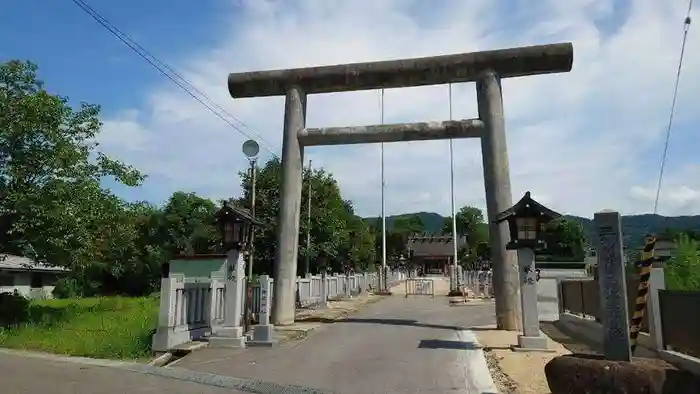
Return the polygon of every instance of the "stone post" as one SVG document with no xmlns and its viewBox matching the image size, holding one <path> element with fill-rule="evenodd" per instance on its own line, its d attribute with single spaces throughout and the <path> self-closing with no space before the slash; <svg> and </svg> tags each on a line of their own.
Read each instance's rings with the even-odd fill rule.
<svg viewBox="0 0 700 394">
<path fill-rule="evenodd" d="M 209 343 L 211 347 L 227 347 L 236 348 L 245 347 L 246 341 L 244 335 L 242 324 L 243 309 L 245 293 L 245 262 L 242 254 L 237 250 L 233 249 L 228 252 L 226 264 L 225 295 L 224 321 L 222 326 L 210 337 Z"/>
<path fill-rule="evenodd" d="M 665 344 L 664 346 L 662 327 L 660 306 L 659 299 L 659 290 L 665 290 L 665 280 L 664 269 L 660 267 L 656 267 L 652 266 L 648 287 L 649 294 L 648 307 L 648 320 L 650 336 L 656 350 L 665 350 Z"/>
<path fill-rule="evenodd" d="M 522 309 L 522 318 L 523 334 L 518 336 L 518 346 L 513 348 L 515 350 L 522 350 L 526 351 L 535 350 L 548 350 L 547 338 L 541 335 L 540 336 L 537 293 L 537 281 L 535 267 L 535 254 L 533 250 L 529 248 L 517 249 L 518 265 L 521 279 L 520 284 L 520 290 Z"/>
<path fill-rule="evenodd" d="M 321 299 L 320 306 L 323 307 L 327 306 L 327 304 L 329 297 L 329 293 L 328 278 L 326 270 L 324 269 L 321 274 Z"/>
<path fill-rule="evenodd" d="M 608 211 L 603 211 L 594 214 L 594 224 L 599 237 L 597 251 L 600 293 L 603 329 L 603 344 L 605 359 L 619 361 L 630 361 L 631 357 L 625 272 L 623 261 L 623 251 L 621 217 L 618 212 Z"/>
<path fill-rule="evenodd" d="M 352 295 L 351 284 L 349 272 L 348 274 L 347 272 L 344 278 L 344 290 L 345 296 L 346 298 L 350 298 Z"/>
<path fill-rule="evenodd" d="M 500 78 L 493 72 L 486 72 L 476 84 L 479 117 L 484 122 L 486 129 L 481 138 L 482 156 L 487 212 L 487 222 L 489 226 L 491 255 L 493 264 L 496 319 L 498 329 L 517 330 L 520 319 L 520 307 L 517 265 L 514 253 L 505 249 L 510 237 L 508 223 L 495 223 L 496 216 L 512 206 L 512 200 L 501 86 Z"/>
<path fill-rule="evenodd" d="M 287 90 L 286 95 L 281 164 L 282 165 L 281 196 L 278 224 L 278 245 L 275 258 L 274 273 L 273 324 L 278 325 L 292 325 L 295 320 L 295 288 L 297 268 L 297 251 L 299 231 L 299 221 L 302 185 L 303 153 L 303 147 L 299 144 L 297 133 L 305 127 L 306 109 L 306 94 L 299 86 L 290 86 Z"/>
<path fill-rule="evenodd" d="M 274 338 L 274 326 L 270 322 L 270 309 L 272 294 L 272 289 L 270 285 L 270 277 L 267 275 L 262 275 L 259 278 L 260 296 L 259 324 L 254 327 L 253 336 L 252 341 L 247 342 L 251 346 L 272 346 L 277 342 Z"/>
<path fill-rule="evenodd" d="M 212 332 L 216 332 L 220 327 L 220 315 L 219 311 L 221 306 L 219 302 L 220 301 L 217 292 L 220 282 L 225 283 L 222 279 L 214 274 L 211 278 L 210 286 L 211 292 L 208 301 L 208 320 L 212 329 Z"/>
<path fill-rule="evenodd" d="M 157 352 L 165 352 L 169 350 L 172 342 L 170 339 L 171 328 L 175 325 L 174 317 L 174 307 L 173 303 L 174 295 L 173 289 L 176 280 L 183 280 L 182 277 L 175 278 L 171 277 L 161 278 L 160 300 L 158 320 L 158 325 L 156 331 L 152 339 L 152 349 Z"/>
</svg>

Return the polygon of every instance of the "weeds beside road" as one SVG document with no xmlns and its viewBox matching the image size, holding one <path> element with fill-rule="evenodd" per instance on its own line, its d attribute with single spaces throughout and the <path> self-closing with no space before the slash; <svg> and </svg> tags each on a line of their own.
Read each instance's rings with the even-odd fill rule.
<svg viewBox="0 0 700 394">
<path fill-rule="evenodd" d="M 151 335 L 156 326 L 159 300 L 155 297 L 128 298 L 124 297 L 101 297 L 95 298 L 44 300 L 33 300 L 17 307 L 14 311 L 0 310 L 0 313 L 11 313 L 15 320 L 4 328 L 0 327 L 0 347 L 41 351 L 59 354 L 99 358 L 122 359 L 138 359 L 150 356 Z"/>
</svg>

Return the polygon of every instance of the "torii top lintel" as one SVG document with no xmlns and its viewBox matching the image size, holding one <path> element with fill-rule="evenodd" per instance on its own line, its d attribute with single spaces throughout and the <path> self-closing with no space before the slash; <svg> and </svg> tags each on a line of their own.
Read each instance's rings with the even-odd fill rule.
<svg viewBox="0 0 700 394">
<path fill-rule="evenodd" d="M 571 72 L 573 61 L 573 44 L 563 43 L 429 57 L 291 69 L 234 73 L 228 75 L 228 88 L 232 98 L 259 97 L 285 95 L 287 87 L 297 84 L 308 94 L 419 86 L 476 81 L 483 72 L 492 70 L 501 78 L 505 78 L 564 72 Z"/>
</svg>

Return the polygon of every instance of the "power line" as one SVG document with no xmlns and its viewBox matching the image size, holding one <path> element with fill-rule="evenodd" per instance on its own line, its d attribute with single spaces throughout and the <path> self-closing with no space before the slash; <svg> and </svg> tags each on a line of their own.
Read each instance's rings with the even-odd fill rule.
<svg viewBox="0 0 700 394">
<path fill-rule="evenodd" d="M 665 141 L 660 168 L 654 205 L 654 214 L 657 214 L 661 187 L 663 179 L 669 143 L 674 118 L 680 79 L 688 33 L 691 22 L 691 16 L 693 0 L 689 0 L 687 15 L 684 21 L 684 29 L 678 64 L 676 74 L 670 112 L 666 132 Z"/>
<path fill-rule="evenodd" d="M 83 0 L 70 0 L 95 20 L 113 35 L 156 69 L 202 105 L 213 114 L 225 122 L 245 137 L 252 138 L 251 134 L 257 137 L 258 140 L 274 148 L 274 145 L 253 130 L 242 121 L 217 104 L 203 92 L 181 75 L 178 71 L 168 64 L 163 62 L 144 48 L 129 36 L 107 20 Z M 225 114 L 243 127 L 249 130 L 250 134 L 242 130 L 235 124 L 221 114 Z M 270 152 L 274 157 L 278 157 L 274 151 L 264 145 L 263 148 Z"/>
</svg>

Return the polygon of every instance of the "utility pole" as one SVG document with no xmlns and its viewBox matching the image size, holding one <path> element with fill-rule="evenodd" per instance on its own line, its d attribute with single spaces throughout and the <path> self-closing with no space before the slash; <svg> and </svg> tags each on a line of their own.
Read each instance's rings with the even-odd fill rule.
<svg viewBox="0 0 700 394">
<path fill-rule="evenodd" d="M 311 218 L 312 186 L 312 160 L 309 160 L 309 176 L 308 180 L 307 213 L 307 221 L 306 244 L 305 273 L 307 277 L 310 273 L 310 257 L 311 235 Z"/>
</svg>

